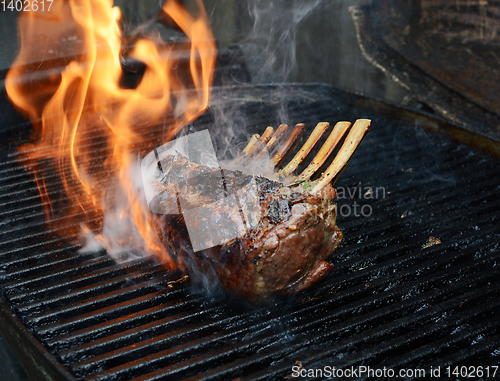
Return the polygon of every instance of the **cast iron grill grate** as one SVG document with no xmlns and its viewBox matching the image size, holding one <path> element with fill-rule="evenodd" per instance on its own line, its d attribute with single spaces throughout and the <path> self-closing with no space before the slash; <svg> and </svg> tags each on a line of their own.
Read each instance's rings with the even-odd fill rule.
<svg viewBox="0 0 500 381">
<path fill-rule="evenodd" d="M 47 228 L 38 191 L 32 175 L 11 151 L 0 161 L 0 286 L 2 298 L 32 337 L 68 378 L 97 379 L 261 379 L 290 377 L 296 360 L 309 369 L 327 365 L 343 368 L 363 364 L 375 368 L 411 369 L 453 365 L 497 365 L 500 352 L 500 267 L 500 187 L 496 180 L 498 160 L 440 135 L 425 132 L 424 128 L 452 129 L 447 123 L 327 86 L 326 85 L 257 86 L 215 89 L 212 108 L 189 128 L 196 130 L 209 128 L 214 136 L 230 123 L 213 118 L 228 109 L 240 123 L 235 134 L 242 141 L 245 132 L 259 132 L 266 125 L 279 123 L 278 115 L 286 115 L 286 122 L 305 122 L 311 130 L 316 122 L 372 118 L 372 128 L 336 185 L 352 196 L 339 199 L 339 210 L 347 211 L 356 202 L 371 211 L 370 216 L 340 215 L 337 222 L 346 237 L 333 261 L 337 271 L 329 280 L 293 298 L 258 307 L 250 306 L 228 297 L 195 292 L 185 283 L 166 288 L 167 281 L 179 279 L 180 274 L 170 274 L 152 260 L 138 259 L 119 265 L 104 252 L 78 255 L 74 236 L 60 237 Z M 60 189 L 49 164 L 44 170 L 49 191 L 58 194 Z M 379 192 L 378 198 L 369 198 L 369 188 Z M 426 245 L 431 237 L 439 238 L 440 244 Z M 223 139 L 215 138 L 215 144 L 220 150 Z M 67 224 L 77 224 L 75 215 Z M 151 140 L 159 131 L 151 130 Z"/>
</svg>

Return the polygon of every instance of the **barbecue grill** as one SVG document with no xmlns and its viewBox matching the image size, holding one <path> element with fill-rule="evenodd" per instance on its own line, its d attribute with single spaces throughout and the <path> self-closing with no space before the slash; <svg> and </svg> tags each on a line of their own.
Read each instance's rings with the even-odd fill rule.
<svg viewBox="0 0 500 381">
<path fill-rule="evenodd" d="M 247 67 L 248 55 L 259 57 L 258 47 L 250 44 L 219 49 L 209 110 L 185 128 L 184 133 L 209 129 L 219 160 L 231 158 L 235 147 L 243 148 L 252 134 L 260 133 L 269 125 L 306 123 L 305 138 L 319 122 L 370 118 L 373 125 L 336 184 L 339 191 L 337 223 L 345 238 L 331 259 L 336 271 L 325 281 L 290 298 L 281 298 L 263 305 L 248 304 L 222 292 L 207 291 L 192 284 L 179 272 L 169 271 L 160 262 L 131 251 L 121 253 L 120 261 L 103 250 L 96 253 L 79 253 L 82 243 L 78 238 L 82 214 L 61 217 L 65 230 L 46 223 L 44 205 L 28 162 L 16 150 L 31 137 L 32 126 L 12 108 L 2 86 L 0 92 L 0 330 L 28 374 L 33 380 L 195 380 L 245 380 L 292 379 L 294 370 L 339 369 L 406 370 L 408 380 L 439 369 L 443 378 L 462 379 L 468 366 L 483 367 L 483 376 L 500 375 L 500 323 L 497 317 L 500 311 L 500 184 L 496 181 L 500 160 L 499 117 L 489 98 L 474 98 L 436 75 L 437 62 L 416 61 L 419 50 L 408 51 L 413 34 L 397 40 L 407 22 L 400 7 L 414 8 L 417 1 L 406 6 L 387 0 L 351 10 L 362 49 L 367 58 L 405 86 L 420 104 L 417 110 L 320 83 L 252 84 L 253 68 Z M 47 161 L 42 170 L 56 212 L 64 207 L 66 199 L 54 163 Z M 148 133 L 150 148 L 161 145 L 164 126 L 172 122 L 167 115 L 162 124 L 137 126 Z M 136 61 L 124 62 L 124 86 L 133 87 L 144 68 Z M 99 156 L 106 155 L 109 148 L 99 138 L 101 131 L 96 128 L 88 142 Z M 33 63 L 33 72 L 44 76 L 42 63 Z M 103 216 L 96 212 L 93 219 L 98 227 Z M 439 2 L 422 0 L 432 9 Z M 358 379 L 375 378 L 364 373 Z M 6 72 L 0 72 L 0 84 L 5 77 Z M 140 156 L 148 152 L 138 146 Z"/>
<path fill-rule="evenodd" d="M 14 148 L 29 136 L 29 124 L 16 122 L 14 114 L 7 116 L 13 123 L 5 134 L 1 161 L 0 284 L 2 332 L 32 379 L 150 379 L 159 380 L 192 379 L 291 379 L 293 365 L 307 369 L 329 366 L 344 369 L 363 365 L 376 369 L 432 369 L 467 365 L 498 366 L 500 351 L 500 301 L 499 184 L 495 181 L 499 160 L 448 136 L 463 128 L 430 115 L 323 84 L 285 84 L 214 87 L 210 109 L 187 128 L 190 132 L 209 128 L 218 152 L 227 152 L 227 128 L 234 127 L 234 142 L 245 143 L 249 134 L 261 132 L 264 126 L 301 121 L 311 130 L 317 122 L 371 118 L 373 126 L 336 185 L 356 192 L 354 196 L 339 199 L 339 206 L 370 205 L 370 214 L 339 213 L 338 224 L 346 237 L 332 260 L 337 271 L 326 281 L 294 297 L 259 306 L 250 305 L 223 294 L 209 295 L 193 288 L 177 273 L 170 273 L 155 261 L 144 257 L 119 264 L 106 253 L 79 254 L 73 235 L 61 236 L 47 226 L 34 178 Z M 228 110 L 241 117 L 237 128 L 215 117 Z M 57 193 L 59 185 L 48 178 L 47 189 Z M 369 189 L 384 188 L 377 197 L 368 197 Z M 161 132 L 162 126 L 152 127 L 152 139 Z M 53 170 L 48 162 L 45 174 Z M 67 224 L 79 220 L 74 215 Z"/>
</svg>

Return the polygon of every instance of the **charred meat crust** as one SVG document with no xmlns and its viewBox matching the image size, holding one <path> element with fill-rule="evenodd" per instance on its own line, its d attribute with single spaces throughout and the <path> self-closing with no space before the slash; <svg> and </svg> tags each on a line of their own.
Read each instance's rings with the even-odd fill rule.
<svg viewBox="0 0 500 381">
<path fill-rule="evenodd" d="M 277 295 L 288 295 L 307 288 L 319 281 L 332 271 L 332 265 L 325 261 L 336 249 L 342 240 L 342 234 L 336 225 L 336 206 L 333 201 L 337 195 L 334 188 L 327 186 L 315 195 L 310 194 L 301 184 L 289 186 L 260 177 L 256 177 L 260 208 L 260 218 L 256 227 L 248 230 L 245 234 L 224 244 L 194 253 L 192 248 L 183 215 L 164 215 L 157 218 L 157 230 L 163 243 L 176 259 L 180 269 L 199 281 L 203 278 L 211 284 L 220 284 L 230 293 L 254 302 L 262 302 L 270 300 Z M 237 190 L 249 182 L 252 177 L 236 171 L 223 170 L 226 190 L 221 188 L 220 196 L 227 195 L 227 189 Z M 192 164 L 185 159 L 177 157 L 171 164 L 183 166 L 185 170 L 201 171 L 205 181 L 213 186 L 214 178 L 220 179 L 219 170 Z M 186 198 L 193 200 L 198 196 L 203 200 L 207 193 L 198 189 L 189 189 L 189 182 L 178 182 L 180 190 L 191 193 Z"/>
</svg>

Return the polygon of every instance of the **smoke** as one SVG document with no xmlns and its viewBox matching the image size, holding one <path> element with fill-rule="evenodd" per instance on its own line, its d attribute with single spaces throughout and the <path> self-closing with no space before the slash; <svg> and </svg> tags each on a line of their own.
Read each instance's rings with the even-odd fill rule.
<svg viewBox="0 0 500 381">
<path fill-rule="evenodd" d="M 282 89 L 279 84 L 289 82 L 294 76 L 294 71 L 298 70 L 297 61 L 297 32 L 301 23 L 324 1 L 320 0 L 267 1 L 263 0 L 248 0 L 235 4 L 236 14 L 229 16 L 230 11 L 224 7 L 225 2 L 219 3 L 215 2 L 215 8 L 211 10 L 214 23 L 214 31 L 218 40 L 229 41 L 243 51 L 245 65 L 252 83 L 278 84 L 271 89 L 275 93 L 283 92 L 281 99 L 287 99 L 286 94 L 287 89 Z M 220 160 L 237 157 L 244 147 L 251 135 L 248 131 L 263 133 L 267 125 L 256 126 L 250 124 L 248 111 L 251 105 L 259 106 L 263 99 L 257 99 L 249 92 L 245 99 L 230 99 L 235 105 L 244 103 L 245 107 L 227 107 L 227 100 L 232 94 L 216 94 L 213 98 L 209 109 L 214 122 L 210 131 L 214 132 L 217 156 Z M 275 104 L 276 112 L 267 123 L 275 128 L 283 123 L 292 125 L 301 121 L 291 120 L 284 101 L 280 104 Z M 262 174 L 268 166 L 269 157 L 256 164 L 249 172 L 243 169 L 247 173 Z M 233 22 L 240 25 L 234 27 Z"/>
<path fill-rule="evenodd" d="M 85 245 L 79 250 L 80 253 L 95 252 L 104 249 L 119 263 L 125 262 L 139 258 L 143 258 L 154 253 L 156 257 L 168 264 L 171 260 L 169 254 L 162 248 L 161 243 L 155 234 L 150 232 L 148 225 L 151 220 L 151 214 L 147 206 L 146 196 L 141 175 L 141 163 L 139 158 L 130 157 L 129 165 L 126 169 L 126 178 L 130 185 L 126 187 L 115 178 L 109 180 L 115 182 L 104 195 L 102 202 L 104 213 L 102 228 L 100 234 L 94 234 L 87 226 L 82 226 L 82 237 L 85 241 Z"/>
<path fill-rule="evenodd" d="M 109 254 L 119 261 L 123 261 L 122 253 L 132 253 L 135 251 L 148 252 L 144 239 L 131 218 L 133 214 L 131 210 L 134 206 L 130 205 L 127 193 L 122 187 L 117 186 L 115 191 L 109 192 L 103 204 L 106 212 L 104 216 L 102 232 L 99 236 L 98 240 L 107 250 Z M 133 189 L 141 200 L 144 201 L 144 193 L 140 179 L 140 169 L 136 160 L 134 161 L 128 169 L 129 173 L 129 178 L 133 185 Z"/>
<path fill-rule="evenodd" d="M 454 188 L 458 182 L 455 173 L 450 169 L 450 165 L 446 160 L 446 152 L 450 143 L 450 139 L 444 139 L 436 133 L 425 130 L 417 119 L 413 129 L 399 128 L 395 131 L 393 139 L 393 159 L 394 170 L 400 170 L 412 172 L 412 176 L 408 178 L 408 182 L 417 185 L 431 181 L 441 182 L 442 187 L 448 186 Z M 417 166 L 407 167 L 407 155 L 416 144 L 419 148 L 419 151 L 423 153 L 424 160 Z"/>
<path fill-rule="evenodd" d="M 253 75 L 253 83 L 272 83 L 287 82 L 296 67 L 296 39 L 298 26 L 323 0 L 276 1 L 256 0 L 250 0 L 247 4 L 247 10 L 251 21 L 252 29 L 239 43 L 251 50 L 251 46 L 257 47 L 257 51 L 247 52 L 248 65 Z"/>
<path fill-rule="evenodd" d="M 210 112 L 213 117 L 213 121 L 211 130 L 216 139 L 214 139 L 215 149 L 218 159 L 227 159 L 236 157 L 244 148 L 248 135 L 245 130 L 248 123 L 248 117 L 245 111 L 238 107 L 228 107 L 224 98 L 222 98 L 220 103 L 210 105 Z"/>
</svg>

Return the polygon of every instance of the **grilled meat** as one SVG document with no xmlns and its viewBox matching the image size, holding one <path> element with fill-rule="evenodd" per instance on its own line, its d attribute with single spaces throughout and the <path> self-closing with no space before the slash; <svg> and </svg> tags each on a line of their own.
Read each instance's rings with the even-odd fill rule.
<svg viewBox="0 0 500 381">
<path fill-rule="evenodd" d="M 328 185 L 315 195 L 310 193 L 310 183 L 305 182 L 288 186 L 266 178 L 249 176 L 238 171 L 215 169 L 191 162 L 182 156 L 172 155 L 163 160 L 162 164 L 165 175 L 160 186 L 164 191 L 161 197 L 155 200 L 158 209 L 172 210 L 174 202 L 184 213 L 157 215 L 157 229 L 163 243 L 176 257 L 179 267 L 196 282 L 208 281 L 209 285 L 220 284 L 230 293 L 254 302 L 268 301 L 277 295 L 288 295 L 305 289 L 322 279 L 332 270 L 332 265 L 325 260 L 336 250 L 342 239 L 342 234 L 336 225 L 335 189 Z M 223 243 L 197 251 L 193 251 L 192 234 L 200 234 L 205 237 L 220 236 L 219 230 L 223 232 L 222 237 L 227 237 Z M 193 209 L 200 213 L 193 216 Z"/>
</svg>

